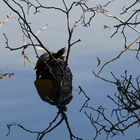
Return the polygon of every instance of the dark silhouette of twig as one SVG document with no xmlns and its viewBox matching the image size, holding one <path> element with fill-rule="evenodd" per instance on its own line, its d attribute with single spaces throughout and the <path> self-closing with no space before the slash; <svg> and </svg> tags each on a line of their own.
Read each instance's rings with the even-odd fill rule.
<svg viewBox="0 0 140 140">
<path fill-rule="evenodd" d="M 58 108 L 59 111 L 58 112 L 54 118 L 49 124 L 49 125 L 45 130 L 41 131 L 34 131 L 26 128 L 22 125 L 18 123 L 15 123 L 7 124 L 8 132 L 7 131 L 7 136 L 10 135 L 11 129 L 11 127 L 15 127 L 16 126 L 20 128 L 26 132 L 31 134 L 35 134 L 37 135 L 36 140 L 41 140 L 49 133 L 55 129 L 63 122 L 65 122 L 67 128 L 69 133 L 70 139 L 70 140 L 74 140 L 74 139 L 78 140 L 82 140 L 82 138 L 80 138 L 74 135 L 70 126 L 67 115 L 66 114 L 61 108 Z M 60 117 L 60 120 L 58 120 L 59 118 L 57 117 Z M 59 122 L 56 122 L 57 121 Z"/>
<path fill-rule="evenodd" d="M 85 97 L 86 99 L 84 103 L 81 107 L 80 112 L 82 111 L 85 106 L 86 106 L 90 99 L 84 91 L 80 85 L 79 87 L 80 91 L 79 92 L 80 95 L 82 93 Z"/>
<path fill-rule="evenodd" d="M 138 77 L 134 80 L 136 80 L 134 83 L 132 75 L 128 75 L 126 70 L 124 75 L 121 75 L 121 78 L 116 77 L 112 72 L 112 76 L 113 76 L 115 81 L 111 81 L 104 78 L 98 76 L 97 78 L 98 78 L 106 82 L 108 82 L 114 84 L 116 87 L 118 92 L 113 95 L 115 96 L 107 95 L 107 96 L 113 103 L 116 107 L 116 108 L 110 110 L 111 116 L 111 117 L 115 119 L 112 120 L 112 119 L 108 117 L 107 112 L 108 110 L 102 106 L 99 106 L 98 108 L 94 108 L 88 104 L 87 103 L 85 107 L 84 105 L 85 112 L 84 112 L 86 116 L 90 121 L 91 125 L 92 125 L 96 132 L 94 138 L 94 140 L 100 135 L 102 135 L 102 132 L 105 132 L 108 139 L 109 136 L 115 136 L 120 134 L 124 134 L 126 131 L 134 126 L 138 126 L 139 129 L 140 115 L 140 92 L 139 77 Z"/>
</svg>

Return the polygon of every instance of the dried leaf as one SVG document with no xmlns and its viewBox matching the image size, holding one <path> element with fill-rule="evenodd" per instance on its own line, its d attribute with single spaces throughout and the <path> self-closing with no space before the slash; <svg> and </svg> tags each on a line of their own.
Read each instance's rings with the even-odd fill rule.
<svg viewBox="0 0 140 140">
<path fill-rule="evenodd" d="M 4 74 L 0 73 L 0 79 L 4 79 L 2 78 L 6 77 L 10 78 L 14 76 L 14 73 L 6 73 Z"/>
<path fill-rule="evenodd" d="M 28 61 L 30 64 L 31 62 L 27 55 L 26 55 L 24 50 L 23 49 L 22 53 L 24 60 L 24 64 L 25 66 L 25 62 Z"/>
<path fill-rule="evenodd" d="M 3 21 L 0 21 L 0 27 L 4 25 L 8 20 L 12 18 L 14 14 L 13 13 L 9 13 L 11 14 L 7 15 Z"/>
<path fill-rule="evenodd" d="M 97 56 L 97 62 L 98 60 L 97 68 L 101 63 L 101 62 L 99 58 Z"/>
<path fill-rule="evenodd" d="M 107 25 L 103 25 L 103 29 L 105 30 L 106 29 L 110 29 L 111 31 L 111 27 Z"/>
</svg>

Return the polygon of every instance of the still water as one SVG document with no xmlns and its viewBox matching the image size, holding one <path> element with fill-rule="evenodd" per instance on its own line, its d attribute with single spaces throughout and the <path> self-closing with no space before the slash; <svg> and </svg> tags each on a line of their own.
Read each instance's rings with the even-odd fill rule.
<svg viewBox="0 0 140 140">
<path fill-rule="evenodd" d="M 57 112 L 56 108 L 42 101 L 38 95 L 34 86 L 35 75 L 34 66 L 37 59 L 32 49 L 28 49 L 26 53 L 29 57 L 30 63 L 26 62 L 24 65 L 24 60 L 21 54 L 21 51 L 11 52 L 7 49 L 5 49 L 5 39 L 2 33 L 6 33 L 11 47 L 17 47 L 23 45 L 23 38 L 18 24 L 17 23 L 17 17 L 15 14 L 10 20 L 3 25 L 0 29 L 1 46 L 0 51 L 0 73 L 12 72 L 16 75 L 11 78 L 5 78 L 0 81 L 0 90 L 1 88 L 0 97 L 0 139 L 5 140 L 17 139 L 26 140 L 34 140 L 37 136 L 25 132 L 17 127 L 12 127 L 10 135 L 6 136 L 8 130 L 6 126 L 9 123 L 19 123 L 28 129 L 41 131 L 45 129 Z M 72 38 L 75 40 L 81 38 L 81 42 L 72 47 L 69 59 L 69 65 L 73 74 L 73 95 L 74 97 L 72 101 L 68 106 L 68 111 L 67 113 L 72 130 L 75 135 L 81 137 L 85 140 L 89 140 L 94 136 L 95 132 L 84 114 L 78 111 L 85 100 L 83 96 L 78 94 L 78 86 L 81 86 L 91 99 L 90 104 L 94 106 L 103 105 L 108 107 L 112 105 L 110 100 L 106 98 L 106 94 L 112 94 L 117 90 L 113 86 L 94 77 L 92 70 L 97 71 L 97 56 L 101 59 L 102 63 L 114 57 L 121 49 L 123 45 L 123 39 L 119 36 L 115 36 L 112 40 L 110 37 L 114 31 L 113 28 L 105 30 L 103 29 L 104 25 L 114 25 L 115 21 L 111 20 L 100 15 L 98 15 L 93 20 L 90 27 L 85 28 L 80 25 L 77 27 Z M 55 11 L 42 11 L 43 14 L 33 15 L 29 17 L 34 33 L 47 24 L 47 29 L 39 34 L 39 37 L 48 49 L 52 51 L 56 51 L 63 47 L 67 47 L 67 43 L 68 35 L 66 25 L 66 19 L 62 14 Z M 113 72 L 118 75 L 124 73 L 124 70 L 128 69 L 130 74 L 138 75 L 139 71 L 133 68 L 139 64 L 136 60 L 133 53 L 129 53 L 122 57 L 121 61 L 117 61 L 107 67 L 101 74 L 110 79 L 110 72 Z M 64 122 L 62 124 L 43 139 L 54 140 L 56 139 L 66 140 L 70 139 Z M 11 12 L 2 2 L 0 5 L 0 20 L 2 19 Z M 138 129 L 134 128 L 125 135 L 126 139 L 134 139 L 138 134 Z M 124 139 L 121 135 L 114 138 L 110 138 L 114 140 Z M 131 40 L 135 34 L 130 31 L 129 37 L 131 43 Z M 118 12 L 118 7 L 112 10 L 114 14 Z M 104 136 L 102 136 L 98 139 L 105 140 Z M 117 2 L 116 7 L 120 6 Z M 135 135 L 132 134 L 135 130 Z M 72 25 L 74 18 L 72 18 Z M 40 54 L 44 52 L 39 51 Z"/>
</svg>

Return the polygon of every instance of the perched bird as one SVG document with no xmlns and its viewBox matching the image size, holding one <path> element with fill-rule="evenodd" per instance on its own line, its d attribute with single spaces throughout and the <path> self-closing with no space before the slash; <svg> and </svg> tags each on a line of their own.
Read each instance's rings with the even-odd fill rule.
<svg viewBox="0 0 140 140">
<path fill-rule="evenodd" d="M 52 53 L 52 56 L 57 59 L 58 58 L 63 58 L 64 53 L 66 52 L 66 48 L 65 47 L 61 49 L 56 52 L 57 53 Z"/>
<path fill-rule="evenodd" d="M 47 52 L 41 55 L 37 61 L 35 68 L 36 72 L 36 79 L 34 83 L 38 93 L 42 100 L 49 103 L 49 104 L 57 106 L 60 109 L 64 111 L 66 111 L 67 110 L 66 105 L 69 104 L 73 97 L 72 94 L 72 73 L 69 67 L 68 66 L 63 70 L 65 71 L 64 73 L 61 69 L 60 71 L 60 67 L 63 69 L 65 65 L 65 57 L 64 53 L 66 52 L 66 48 L 62 48 L 56 52 L 51 52 L 51 54 L 50 56 Z"/>
<path fill-rule="evenodd" d="M 41 66 L 39 65 L 42 65 L 45 61 L 45 63 L 49 60 L 51 59 L 50 55 L 46 52 L 40 56 L 38 60 L 34 69 L 38 69 L 37 68 Z M 51 53 L 52 56 L 56 59 L 61 58 L 59 59 L 64 59 L 64 56 L 63 56 L 66 51 L 66 48 L 65 47 L 59 50 L 55 53 L 56 52 Z"/>
</svg>

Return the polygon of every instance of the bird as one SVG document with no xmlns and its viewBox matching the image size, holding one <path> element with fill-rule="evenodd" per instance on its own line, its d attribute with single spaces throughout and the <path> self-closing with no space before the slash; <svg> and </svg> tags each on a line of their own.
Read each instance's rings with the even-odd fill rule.
<svg viewBox="0 0 140 140">
<path fill-rule="evenodd" d="M 36 72 L 36 79 L 34 83 L 38 93 L 42 100 L 50 104 L 51 105 L 57 106 L 57 108 L 61 111 L 67 111 L 67 109 L 66 105 L 69 104 L 73 97 L 72 94 L 72 73 L 69 67 L 67 67 L 65 68 L 63 73 L 63 69 L 64 67 L 66 62 L 65 61 L 66 56 L 64 55 L 66 51 L 66 48 L 62 48 L 55 52 L 49 52 L 51 53 L 46 52 L 39 57 L 36 64 L 35 68 Z M 62 71 L 59 69 L 62 68 Z"/>
<path fill-rule="evenodd" d="M 49 56 L 48 52 L 46 52 L 42 54 L 37 61 L 36 65 L 34 69 L 38 69 L 40 66 L 41 65 L 45 62 L 46 64 L 47 61 L 52 59 L 50 55 Z M 56 52 L 51 53 L 53 52 L 49 53 L 56 59 L 60 58 L 60 59 L 64 60 L 65 57 L 63 56 L 66 51 L 66 47 L 62 48 Z"/>
<path fill-rule="evenodd" d="M 59 58 L 63 58 L 65 56 L 63 56 L 66 51 L 66 47 L 63 48 L 59 50 L 55 53 L 52 53 L 52 55 L 55 59 Z"/>
</svg>

